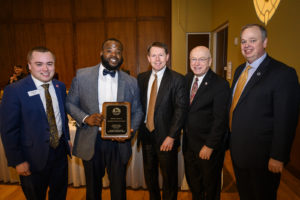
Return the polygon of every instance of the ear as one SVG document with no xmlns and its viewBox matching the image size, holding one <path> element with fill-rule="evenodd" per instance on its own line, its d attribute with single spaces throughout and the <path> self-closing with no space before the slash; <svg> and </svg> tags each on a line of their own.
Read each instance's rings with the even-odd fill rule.
<svg viewBox="0 0 300 200">
<path fill-rule="evenodd" d="M 151 60 L 150 61 L 150 57 L 148 53 L 147 56 L 147 57 L 149 64 Z"/>
<path fill-rule="evenodd" d="M 268 38 L 265 38 L 264 42 L 263 40 L 263 47 L 266 48 L 267 46 Z"/>
<path fill-rule="evenodd" d="M 169 59 L 169 54 L 167 54 L 166 57 L 166 61 L 170 60 Z"/>
<path fill-rule="evenodd" d="M 28 67 L 30 71 L 31 69 L 31 65 L 28 61 Z"/>
<path fill-rule="evenodd" d="M 212 62 L 212 58 L 210 57 L 209 59 L 208 66 L 211 67 Z"/>
</svg>

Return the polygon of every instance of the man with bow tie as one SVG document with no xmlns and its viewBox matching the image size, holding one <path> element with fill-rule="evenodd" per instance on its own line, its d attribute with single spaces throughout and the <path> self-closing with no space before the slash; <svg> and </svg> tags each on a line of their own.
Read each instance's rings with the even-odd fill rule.
<svg viewBox="0 0 300 200">
<path fill-rule="evenodd" d="M 112 200 L 121 200 L 126 199 L 126 167 L 131 154 L 131 144 L 130 140 L 125 140 L 121 138 L 116 138 L 113 140 L 107 140 L 101 139 L 101 132 L 100 128 L 103 120 L 102 111 L 102 106 L 104 102 L 129 102 L 131 105 L 131 127 L 134 133 L 138 128 L 143 114 L 140 102 L 139 91 L 136 79 L 121 71 L 119 69 L 123 61 L 122 53 L 123 47 L 119 40 L 113 38 L 105 40 L 102 45 L 101 58 L 102 62 L 96 66 L 85 68 L 78 70 L 76 76 L 73 80 L 70 90 L 68 94 L 66 103 L 67 111 L 76 121 L 78 125 L 75 138 L 74 145 L 73 154 L 78 157 L 82 158 L 84 166 L 86 179 L 86 199 L 91 200 L 101 199 L 102 183 L 102 179 L 105 173 L 105 167 L 107 170 L 110 183 L 111 197 Z"/>
</svg>

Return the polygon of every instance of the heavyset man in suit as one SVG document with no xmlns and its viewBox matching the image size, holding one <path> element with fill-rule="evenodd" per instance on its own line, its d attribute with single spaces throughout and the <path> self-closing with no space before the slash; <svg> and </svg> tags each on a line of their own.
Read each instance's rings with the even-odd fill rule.
<svg viewBox="0 0 300 200">
<path fill-rule="evenodd" d="M 236 68 L 232 86 L 232 101 L 230 111 L 230 122 L 231 132 L 230 149 L 239 193 L 241 200 L 272 200 L 276 199 L 277 190 L 280 182 L 280 176 L 285 164 L 289 161 L 289 156 L 298 119 L 299 101 L 299 85 L 297 76 L 295 70 L 272 58 L 265 51 L 268 42 L 266 29 L 260 25 L 254 24 L 249 24 L 242 28 L 241 35 L 241 51 L 247 62 Z"/>
<path fill-rule="evenodd" d="M 180 134 L 184 121 L 188 104 L 185 82 L 183 76 L 169 69 L 166 65 L 169 58 L 168 48 L 165 44 L 158 42 L 154 42 L 149 46 L 147 58 L 152 68 L 152 70 L 139 74 L 137 78 L 141 93 L 141 102 L 145 116 L 138 135 L 138 140 L 142 142 L 143 159 L 145 180 L 150 193 L 150 200 L 161 200 L 158 178 L 158 164 L 162 172 L 163 182 L 163 200 L 176 200 L 178 187 L 178 150 Z"/>
<path fill-rule="evenodd" d="M 126 199 L 126 167 L 131 154 L 131 144 L 130 140 L 125 140 L 121 138 L 117 138 L 113 140 L 105 140 L 101 139 L 101 134 L 99 130 L 103 119 L 102 112 L 102 104 L 105 102 L 129 102 L 131 105 L 131 126 L 134 132 L 138 129 L 143 115 L 140 100 L 139 91 L 136 79 L 121 71 L 119 69 L 123 61 L 122 53 L 123 49 L 121 42 L 116 39 L 111 38 L 104 41 L 102 45 L 101 58 L 102 62 L 96 66 L 85 68 L 78 70 L 76 76 L 73 80 L 67 99 L 66 105 L 68 113 L 75 119 L 78 125 L 75 138 L 74 145 L 73 154 L 82 159 L 84 165 L 86 180 L 86 199 L 90 200 L 101 199 L 102 183 L 102 179 L 105 173 L 105 167 L 107 170 L 110 182 L 111 200 L 121 200 Z"/>
<path fill-rule="evenodd" d="M 68 122 L 66 115 L 65 108 L 66 89 L 64 84 L 52 78 L 55 72 L 55 56 L 51 51 L 44 47 L 36 47 L 29 52 L 27 57 L 29 68 L 32 74 L 19 81 L 6 87 L 4 93 L 1 105 L 1 136 L 9 166 L 15 167 L 17 172 L 20 176 L 21 185 L 26 198 L 35 200 L 46 199 L 46 193 L 49 185 L 48 199 L 54 200 L 65 199 L 67 190 L 68 178 L 68 165 L 67 154 L 70 154 L 70 148 L 71 144 L 69 135 Z"/>
<path fill-rule="evenodd" d="M 185 124 L 183 140 L 183 148 L 185 167 L 186 178 L 192 193 L 193 200 L 215 200 L 220 199 L 221 181 L 221 173 L 224 159 L 225 147 L 225 142 L 228 132 L 228 104 L 230 93 L 229 85 L 227 81 L 215 74 L 210 68 L 212 61 L 211 55 L 209 49 L 203 46 L 197 46 L 190 51 L 190 67 L 193 72 L 186 74 L 187 88 L 190 95 L 190 103 L 187 118 Z"/>
</svg>

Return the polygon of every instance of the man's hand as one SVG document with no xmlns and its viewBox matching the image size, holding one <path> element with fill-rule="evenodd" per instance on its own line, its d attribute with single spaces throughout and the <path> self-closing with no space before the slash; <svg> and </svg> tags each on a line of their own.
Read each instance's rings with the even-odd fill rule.
<svg viewBox="0 0 300 200">
<path fill-rule="evenodd" d="M 121 143 L 126 142 L 124 141 L 131 139 L 129 138 L 116 137 L 112 139 L 112 141 L 123 142 Z M 133 133 L 133 129 L 131 129 L 131 133 Z"/>
<path fill-rule="evenodd" d="M 201 150 L 200 149 L 199 156 L 200 158 L 205 160 L 209 160 L 211 155 L 213 151 L 213 149 L 208 147 L 205 145 L 204 145 Z"/>
<path fill-rule="evenodd" d="M 160 151 L 171 151 L 173 147 L 174 142 L 174 138 L 173 138 L 169 136 L 168 135 L 162 144 L 160 148 Z"/>
<path fill-rule="evenodd" d="M 19 175 L 23 176 L 27 176 L 31 175 L 31 173 L 29 168 L 29 164 L 26 160 L 25 162 L 21 163 L 16 166 L 16 170 Z"/>
<path fill-rule="evenodd" d="M 84 124 L 85 123 L 90 126 L 99 126 L 99 128 L 102 124 L 102 122 L 104 118 L 102 114 L 98 113 L 95 113 L 91 115 L 85 118 L 87 119 L 84 120 Z"/>
<path fill-rule="evenodd" d="M 276 160 L 272 158 L 269 159 L 268 167 L 269 171 L 273 172 L 274 173 L 281 173 L 283 169 L 284 163 L 278 160 Z"/>
</svg>

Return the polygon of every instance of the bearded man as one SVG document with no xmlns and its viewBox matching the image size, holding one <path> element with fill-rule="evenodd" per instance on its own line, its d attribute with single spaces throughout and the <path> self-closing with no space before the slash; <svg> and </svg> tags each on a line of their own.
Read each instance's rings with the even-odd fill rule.
<svg viewBox="0 0 300 200">
<path fill-rule="evenodd" d="M 102 113 L 102 104 L 105 102 L 129 102 L 131 105 L 131 128 L 133 133 L 138 129 L 143 114 L 140 102 L 139 91 L 136 79 L 121 71 L 119 69 L 123 61 L 122 53 L 123 49 L 122 43 L 118 39 L 110 38 L 103 42 L 102 46 L 101 57 L 102 62 L 95 66 L 84 68 L 78 70 L 76 76 L 73 80 L 70 90 L 68 94 L 66 104 L 67 112 L 74 118 L 78 125 L 74 142 L 73 155 L 82 158 L 84 166 L 86 179 L 86 199 L 91 200 L 101 199 L 102 185 L 102 179 L 105 174 L 105 167 L 107 170 L 110 183 L 111 197 L 112 200 L 121 200 L 126 199 L 126 167 L 131 154 L 131 142 L 122 138 L 115 138 L 111 140 L 105 140 L 101 139 L 101 126 L 103 118 Z"/>
</svg>

